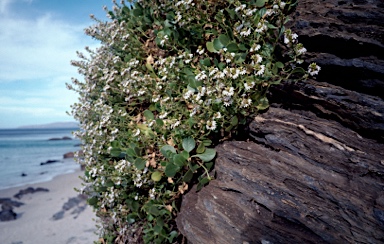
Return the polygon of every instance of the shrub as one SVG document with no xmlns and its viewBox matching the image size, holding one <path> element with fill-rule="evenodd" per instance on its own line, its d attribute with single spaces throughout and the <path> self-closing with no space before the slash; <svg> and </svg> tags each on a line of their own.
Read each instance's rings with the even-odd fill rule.
<svg viewBox="0 0 384 244">
<path fill-rule="evenodd" d="M 171 243 L 177 240 L 178 232 L 174 221 L 181 197 L 194 183 L 198 190 L 214 178 L 210 174 L 216 153 L 213 147 L 217 142 L 230 138 L 239 124 L 245 124 L 248 118 L 268 107 L 267 92 L 271 85 L 299 80 L 318 73 L 320 69 L 316 64 L 311 64 L 307 71 L 300 67 L 305 49 L 297 40 L 297 35 L 286 29 L 287 15 L 294 8 L 295 2 L 276 0 L 219 0 L 211 1 L 189 0 L 171 1 L 167 0 L 143 1 L 127 4 L 115 4 L 113 11 L 107 11 L 111 21 L 105 22 L 94 19 L 97 23 L 86 30 L 86 34 L 101 41 L 101 46 L 95 50 L 86 49 L 89 55 L 78 54 L 81 60 L 72 62 L 84 77 L 83 83 L 73 78 L 73 85 L 67 85 L 79 94 L 79 102 L 72 106 L 72 114 L 81 123 L 81 130 L 76 133 L 83 142 L 84 157 L 78 159 L 86 168 L 84 180 L 88 186 L 89 204 L 93 206 L 101 220 L 101 242 L 112 243 L 140 242 L 151 243 Z"/>
</svg>

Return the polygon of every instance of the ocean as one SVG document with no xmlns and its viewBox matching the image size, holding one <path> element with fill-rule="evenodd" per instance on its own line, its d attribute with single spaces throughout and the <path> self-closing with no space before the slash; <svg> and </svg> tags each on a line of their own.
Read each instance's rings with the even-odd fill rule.
<svg viewBox="0 0 384 244">
<path fill-rule="evenodd" d="M 78 129 L 74 128 L 72 129 L 0 129 L 0 189 L 4 189 L 12 187 L 41 182 L 48 181 L 57 175 L 69 173 L 73 172 L 80 167 L 73 159 L 64 159 L 63 154 L 80 150 L 80 140 L 73 137 L 72 132 Z M 72 140 L 48 140 L 54 138 L 62 138 L 67 136 Z M 49 160 L 58 160 L 59 162 L 41 165 L 41 163 L 45 163 Z"/>
</svg>

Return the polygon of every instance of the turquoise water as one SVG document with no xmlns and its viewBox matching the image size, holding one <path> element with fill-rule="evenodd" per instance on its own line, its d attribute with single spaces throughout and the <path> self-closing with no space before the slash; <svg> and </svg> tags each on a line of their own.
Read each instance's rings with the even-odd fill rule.
<svg viewBox="0 0 384 244">
<path fill-rule="evenodd" d="M 79 168 L 79 165 L 74 162 L 73 159 L 63 159 L 63 155 L 68 152 L 73 152 L 79 150 L 80 141 L 72 137 L 72 131 L 77 130 L 75 127 L 74 129 L 0 129 L 0 189 L 3 189 L 33 183 L 48 181 L 58 175 L 72 172 Z M 39 164 L 48 160 L 59 160 L 60 162 L 44 165 Z M 72 138 L 72 140 L 48 140 L 51 138 L 61 138 L 65 136 Z M 23 173 L 27 176 L 22 177 Z"/>
</svg>

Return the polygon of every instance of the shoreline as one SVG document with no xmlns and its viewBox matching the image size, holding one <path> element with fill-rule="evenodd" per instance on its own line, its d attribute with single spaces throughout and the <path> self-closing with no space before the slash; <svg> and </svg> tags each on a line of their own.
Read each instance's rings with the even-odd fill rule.
<svg viewBox="0 0 384 244">
<path fill-rule="evenodd" d="M 13 207 L 13 211 L 17 214 L 17 218 L 14 220 L 0 222 L 0 243 L 5 244 L 12 244 L 16 243 L 20 244 L 37 243 L 66 243 L 70 244 L 79 243 L 92 243 L 99 238 L 95 233 L 96 229 L 95 215 L 90 206 L 87 205 L 84 197 L 80 197 L 74 188 L 80 189 L 82 186 L 82 180 L 78 177 L 83 175 L 83 171 L 78 169 L 74 172 L 55 176 L 52 180 L 48 181 L 24 185 L 0 190 L 0 198 L 9 198 L 13 201 L 20 202 L 24 204 L 18 207 Z M 21 195 L 20 199 L 14 197 L 14 195 L 30 187 L 46 189 L 49 191 L 39 191 L 32 193 Z"/>
<path fill-rule="evenodd" d="M 47 167 L 44 165 L 39 165 L 43 167 L 41 167 L 41 172 L 37 175 L 32 176 L 32 180 L 30 172 L 24 176 L 23 175 L 15 176 L 13 177 L 20 177 L 19 179 L 20 183 L 13 183 L 12 185 L 2 186 L 0 184 L 0 192 L 4 190 L 15 188 L 20 188 L 27 187 L 31 185 L 52 181 L 57 177 L 64 175 L 73 173 L 79 170 L 80 170 L 80 165 L 72 158 L 65 158 L 61 159 L 57 159 L 58 162 L 55 164 L 59 164 L 59 166 L 68 165 L 64 172 L 63 173 L 57 172 L 54 171 L 56 167 L 55 166 L 57 165 L 52 164 Z M 21 173 L 25 173 L 24 171 Z"/>
</svg>

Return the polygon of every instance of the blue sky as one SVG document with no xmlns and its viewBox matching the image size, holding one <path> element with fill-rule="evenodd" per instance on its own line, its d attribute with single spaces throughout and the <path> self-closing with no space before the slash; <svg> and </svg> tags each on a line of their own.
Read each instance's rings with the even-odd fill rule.
<svg viewBox="0 0 384 244">
<path fill-rule="evenodd" d="M 102 9 L 105 4 L 110 10 L 113 4 L 111 0 L 0 0 L 0 128 L 12 128 L 24 125 L 42 124 L 56 122 L 75 121 L 65 112 L 70 110 L 70 105 L 77 101 L 77 94 L 66 89 L 65 82 L 71 83 L 71 77 L 83 78 L 77 72 L 76 68 L 70 65 L 70 60 L 77 60 L 76 51 L 83 51 L 85 46 L 96 47 L 98 42 L 85 35 L 83 29 L 95 23 L 88 16 L 93 13 L 98 19 L 107 20 L 105 11 Z"/>
</svg>

